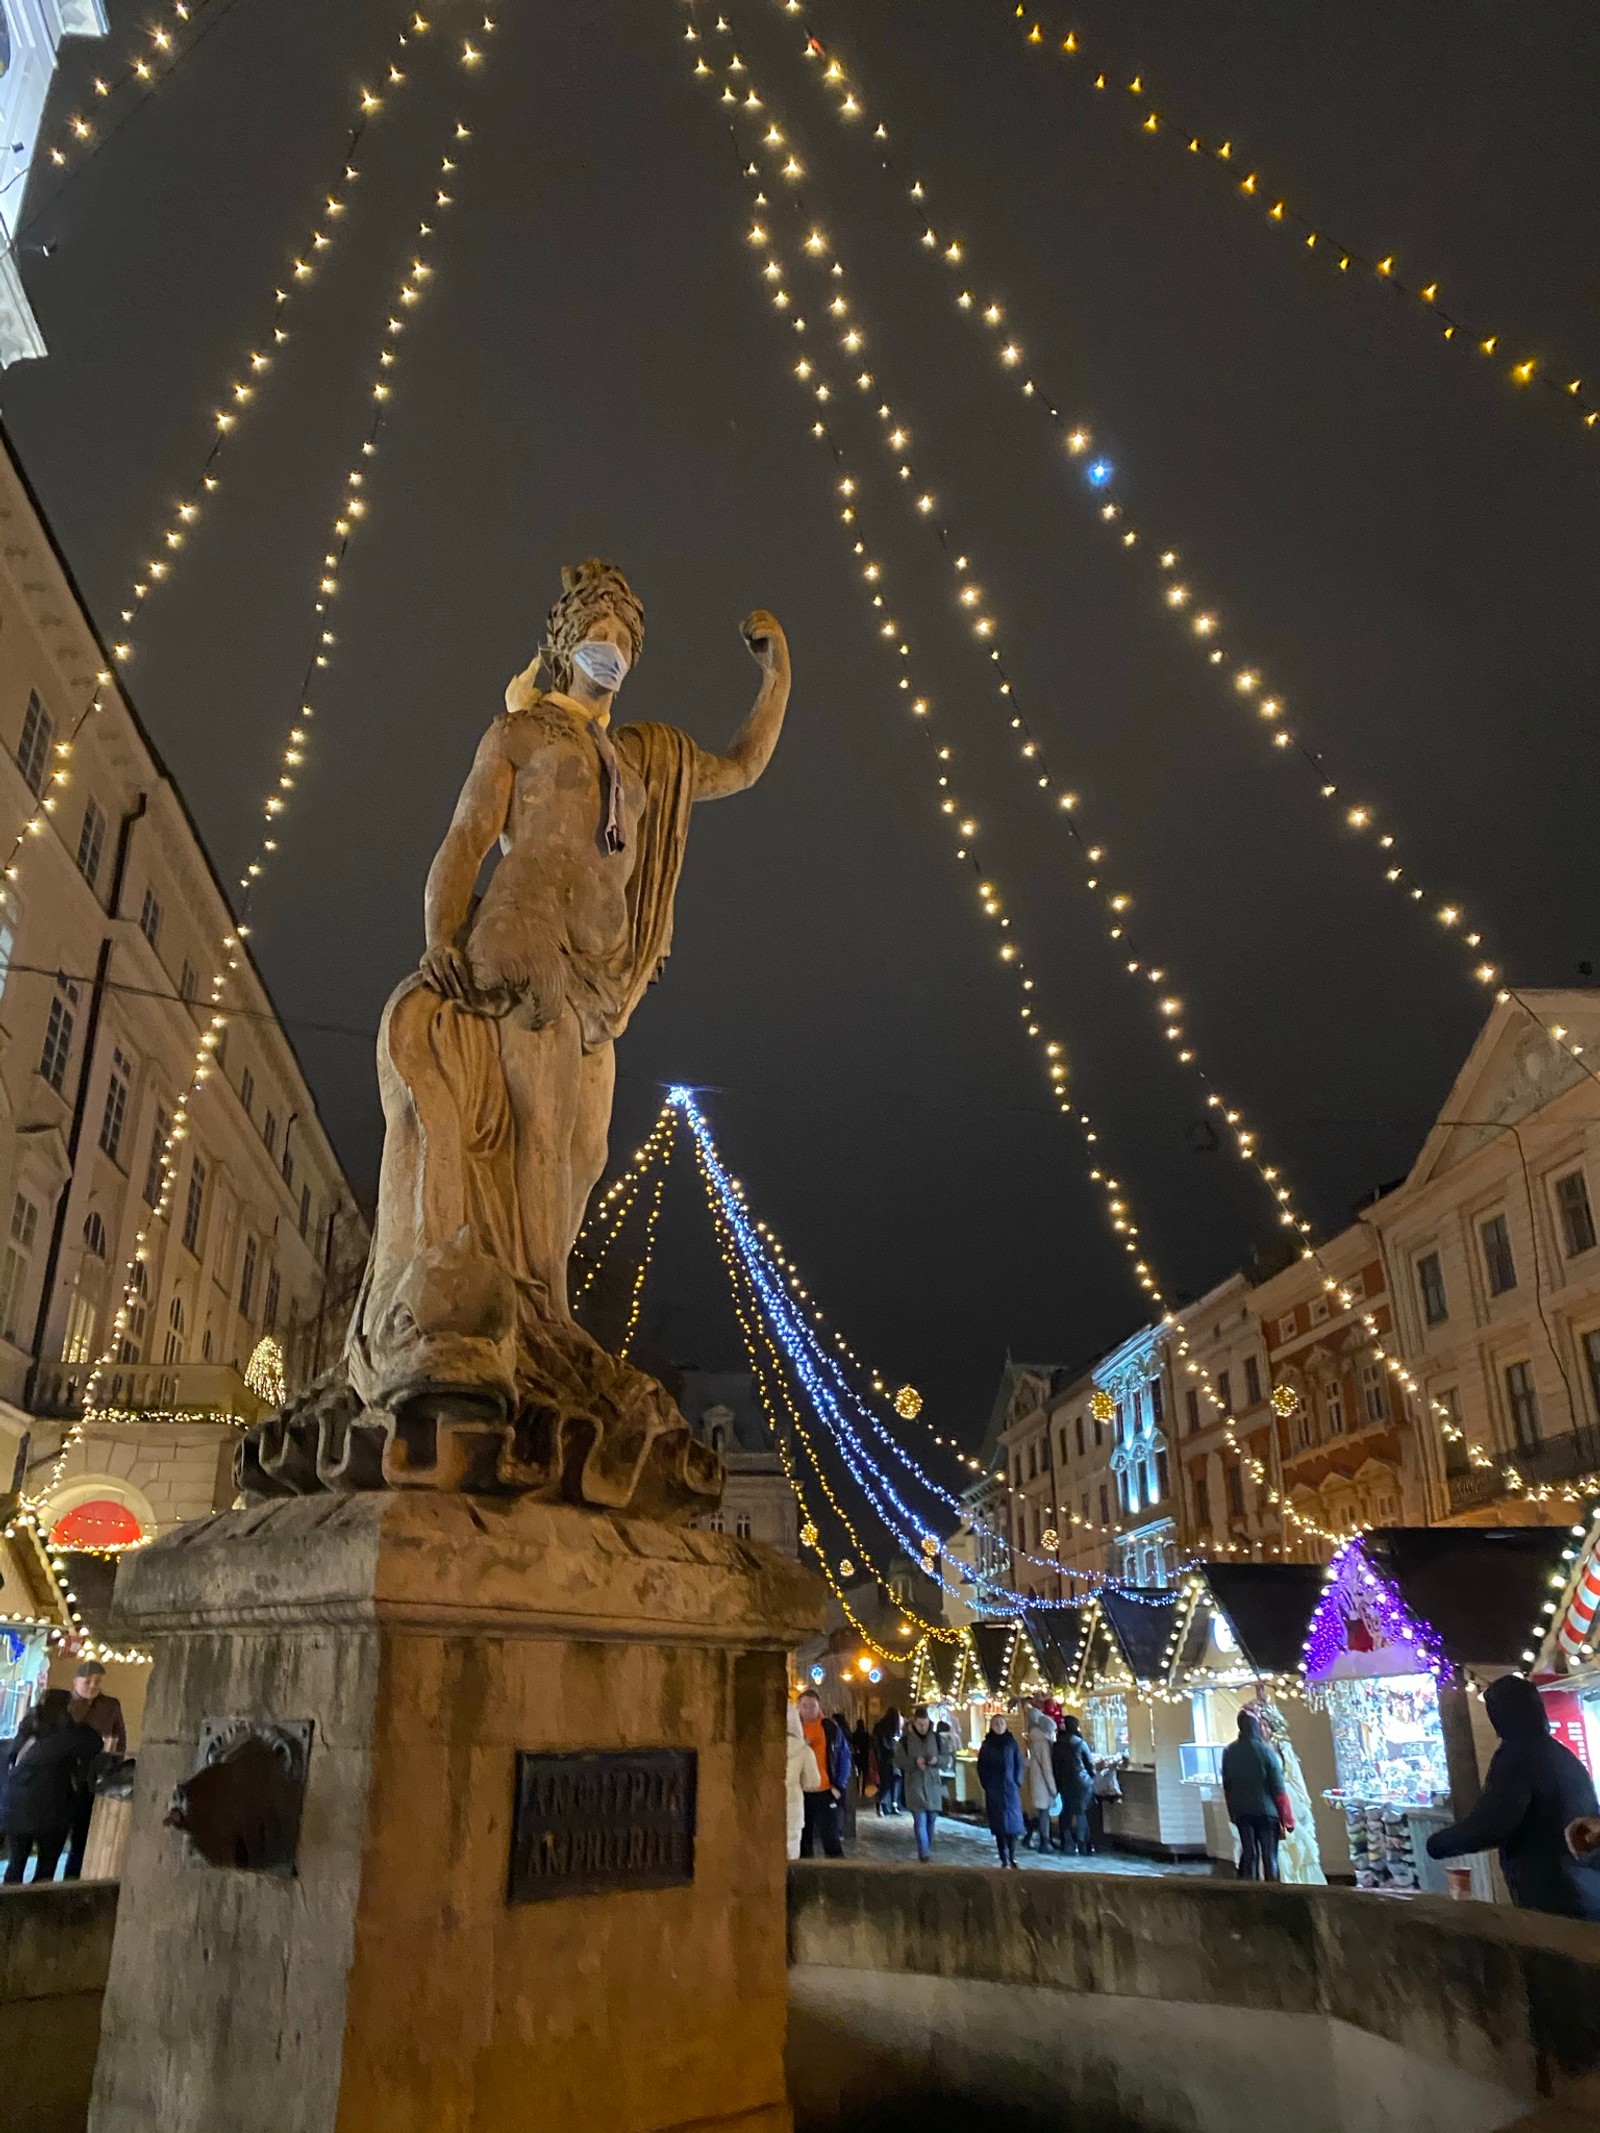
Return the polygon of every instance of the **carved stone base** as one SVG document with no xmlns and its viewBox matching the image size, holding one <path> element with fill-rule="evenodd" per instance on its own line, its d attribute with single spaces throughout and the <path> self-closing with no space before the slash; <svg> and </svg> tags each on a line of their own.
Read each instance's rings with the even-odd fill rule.
<svg viewBox="0 0 1600 2133">
<path fill-rule="evenodd" d="M 104 2014 L 90 2133 L 566 2133 L 591 2125 L 610 2133 L 785 2133 L 784 1653 L 822 1621 L 822 1586 L 797 1564 L 733 1538 L 532 1502 L 404 1491 L 299 1498 L 187 1525 L 122 1560 L 117 1589 L 120 1627 L 155 1649 Z M 306 1727 L 305 1783 L 289 1872 L 208 1863 L 195 1839 L 163 1819 L 221 1723 L 249 1720 L 252 1729 Z M 529 1794 L 524 1758 L 564 1781 L 568 1757 L 630 1772 L 668 1764 L 694 1774 L 669 1807 L 692 1842 L 647 1886 L 663 1803 L 627 1783 L 599 1802 Z"/>
<path fill-rule="evenodd" d="M 603 1350 L 578 1327 L 544 1328 L 536 1367 L 526 1364 L 518 1374 L 515 1412 L 508 1415 L 506 1399 L 477 1385 L 421 1381 L 402 1388 L 383 1407 L 365 1406 L 347 1380 L 326 1384 L 300 1404 L 250 1430 L 239 1450 L 236 1475 L 247 1503 L 316 1492 L 402 1488 L 486 1495 L 524 1495 L 684 1523 L 716 1508 L 725 1482 L 721 1459 L 697 1440 L 661 1384 Z"/>
</svg>

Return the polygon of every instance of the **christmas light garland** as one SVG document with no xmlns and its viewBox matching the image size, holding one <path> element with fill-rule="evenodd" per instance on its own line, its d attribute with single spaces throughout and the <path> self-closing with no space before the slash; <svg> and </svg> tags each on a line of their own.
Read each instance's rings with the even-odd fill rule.
<svg viewBox="0 0 1600 2133">
<path fill-rule="evenodd" d="M 283 768 L 263 804 L 263 830 L 257 854 L 241 876 L 242 897 L 238 922 L 222 939 L 219 965 L 209 986 L 209 1014 L 197 1048 L 188 1088 L 174 1107 L 168 1132 L 157 1159 L 158 1195 L 136 1233 L 108 1343 L 95 1362 L 86 1385 L 82 1413 L 65 1436 L 45 1487 L 46 1496 L 56 1485 L 71 1452 L 97 1420 L 96 1397 L 105 1374 L 115 1360 L 130 1319 L 153 1232 L 170 1211 L 179 1171 L 179 1145 L 188 1137 L 192 1105 L 215 1071 L 215 1055 L 228 1021 L 224 1006 L 228 985 L 244 963 L 255 889 L 280 847 L 275 833 L 295 785 L 315 707 L 309 700 L 310 680 L 330 665 L 335 638 L 326 627 L 327 606 L 338 592 L 340 575 L 356 526 L 366 516 L 365 469 L 356 465 L 347 476 L 330 537 L 332 544 L 320 563 L 313 600 L 315 648 L 308 661 L 305 687 L 283 756 Z M 396 342 L 411 308 L 421 301 L 432 274 L 438 224 L 454 204 L 454 173 L 472 133 L 460 120 L 451 122 L 448 149 L 429 182 L 431 196 L 410 246 L 411 259 L 400 280 L 395 308 L 385 320 L 371 388 L 373 410 L 358 454 L 363 461 L 376 455 L 386 423 L 398 353 Z M 477 72 L 484 53 L 468 39 L 458 62 L 467 72 Z M 485 15 L 480 33 L 486 40 L 496 24 Z"/>
<path fill-rule="evenodd" d="M 1259 1129 L 1247 1122 L 1237 1099 L 1224 1095 L 1198 1057 L 1183 1020 L 1183 1000 L 1168 967 L 1139 949 L 1127 915 L 1135 900 L 1129 892 L 1103 880 L 1108 853 L 1093 840 L 1082 818 L 1080 794 L 1051 772 L 1042 740 L 1024 714 L 992 614 L 979 611 L 984 604 L 969 557 L 934 495 L 919 476 L 910 448 L 911 432 L 886 400 L 875 407 L 896 465 L 899 495 L 934 536 L 957 577 L 957 602 L 993 666 L 998 708 L 1005 719 L 1028 780 L 1070 836 L 1079 856 L 1086 888 L 1103 906 L 1109 940 L 1116 944 L 1123 971 L 1159 992 L 1153 1000 L 1171 1056 L 1197 1079 L 1208 1106 L 1232 1134 L 1236 1153 L 1251 1168 L 1271 1202 L 1275 1219 L 1295 1233 L 1302 1256 L 1316 1262 L 1325 1290 L 1348 1309 L 1354 1307 L 1354 1296 L 1329 1270 L 1279 1163 L 1269 1163 L 1261 1151 Z M 1386 1346 L 1374 1313 L 1362 1318 L 1375 1355 L 1408 1394 L 1430 1412 L 1443 1438 L 1463 1444 L 1472 1463 L 1483 1469 L 1494 1463 L 1482 1446 L 1464 1433 L 1443 1402 L 1430 1399 L 1399 1357 Z M 806 169 L 777 123 L 755 116 L 767 108 L 752 85 L 744 99 L 725 89 L 724 101 L 760 129 L 759 141 L 779 179 L 786 181 L 792 210 L 807 222 L 799 181 Z M 814 259 L 827 262 L 837 288 L 828 310 L 841 324 L 840 349 L 855 359 L 867 343 L 844 292 L 844 265 L 824 232 L 814 226 L 804 245 Z M 1190 1374 L 1200 1374 L 1208 1403 L 1225 1425 L 1225 1441 L 1273 1503 L 1299 1525 L 1306 1522 L 1281 1499 L 1260 1460 L 1237 1440 L 1231 1414 L 1208 1377 L 1189 1362 Z M 1108 462 L 1089 460 L 1086 470 L 1091 487 L 1104 488 L 1113 475 Z M 1081 456 L 1089 446 L 1089 433 L 1080 429 L 1067 438 L 1069 450 Z M 828 58 L 823 84 L 847 79 L 838 57 Z M 858 388 L 877 394 L 877 379 L 865 369 L 855 377 Z M 937 244 L 937 236 L 918 212 L 924 250 Z M 1120 507 L 1108 502 L 1099 507 L 1103 521 L 1117 520 Z M 1010 341 L 1001 350 L 1008 368 L 1020 353 Z M 1306 1524 L 1318 1538 L 1336 1541 L 1346 1537 Z M 1169 604 L 1184 604 L 1183 588 L 1168 587 Z M 1003 314 L 991 305 L 985 321 L 998 328 Z M 746 65 L 734 53 L 730 69 L 748 77 Z M 885 144 L 879 159 L 887 173 L 894 169 Z M 1138 535 L 1124 531 L 1123 546 L 1135 546 Z M 868 574 L 877 577 L 879 566 L 869 563 Z M 887 143 L 881 126 L 873 138 Z M 1477 974 L 1498 975 L 1486 965 Z M 1270 698 L 1262 708 L 1278 709 Z"/>
<path fill-rule="evenodd" d="M 1400 269 L 1397 254 L 1370 255 L 1340 239 L 1277 193 L 1238 151 L 1232 137 L 1209 141 L 1185 124 L 1164 102 L 1158 110 L 1143 67 L 1132 71 L 1092 58 L 1079 31 L 1048 31 L 1028 7 L 1016 6 L 1007 10 L 1026 47 L 1064 62 L 1066 71 L 1093 94 L 1130 99 L 1129 118 L 1141 138 L 1162 140 L 1198 166 L 1214 168 L 1245 212 L 1296 238 L 1298 248 L 1341 276 L 1351 271 L 1410 303 L 1431 320 L 1442 339 L 1487 360 L 1518 392 L 1534 385 L 1543 388 L 1587 430 L 1600 423 L 1600 406 L 1584 392 L 1582 377 L 1560 377 L 1538 356 L 1524 353 L 1508 364 L 1503 333 L 1467 323 L 1441 303 L 1439 284 Z M 800 12 L 793 0 L 782 0 L 787 12 Z"/>
<path fill-rule="evenodd" d="M 1019 1010 L 1026 1033 L 1043 1047 L 1057 1108 L 1078 1126 L 1090 1155 L 1088 1175 L 1104 1196 L 1109 1223 L 1132 1262 L 1136 1282 L 1156 1307 L 1177 1353 L 1202 1381 L 1231 1450 L 1289 1521 L 1315 1538 L 1335 1544 L 1345 1536 L 1317 1527 L 1278 1495 L 1262 1463 L 1237 1439 L 1232 1419 L 1203 1366 L 1194 1360 L 1186 1330 L 1169 1305 L 1143 1248 L 1124 1185 L 1093 1154 L 1100 1137 L 1088 1115 L 1068 1092 L 1064 1045 L 1045 1035 L 1031 977 L 1016 941 L 1002 941 L 999 959 L 1010 966 L 1023 994 Z M 908 705 L 935 754 L 940 811 L 949 819 L 958 839 L 956 857 L 978 876 L 980 907 L 1004 934 L 1011 926 L 997 883 L 986 875 L 976 848 L 979 824 L 962 807 L 952 785 L 953 749 L 934 724 L 932 698 L 915 694 Z M 835 428 L 817 419 L 811 433 L 827 445 L 838 475 L 837 490 L 844 501 L 838 517 L 849 532 L 873 612 L 880 615 L 886 603 L 885 568 L 858 533 L 862 485 L 851 468 Z M 752 192 L 753 217 L 745 235 L 765 260 L 760 277 L 770 285 L 770 300 L 798 336 L 806 333 L 807 320 L 793 308 L 782 251 L 770 233 L 770 204 L 754 169 L 740 155 L 729 112 L 729 126 L 739 170 Z M 727 62 L 729 80 L 720 93 L 721 102 L 747 114 L 767 108 L 736 51 Z M 825 405 L 835 390 L 807 344 L 792 373 L 808 395 Z M 801 249 L 825 264 L 832 283 L 842 282 L 844 270 L 824 232 L 813 227 Z M 910 647 L 899 624 L 885 616 L 877 632 L 900 660 L 910 659 Z M 902 455 L 909 440 L 901 429 L 890 431 L 890 446 Z M 1045 1566 L 1058 1576 L 1085 1576 L 1055 1559 Z M 696 55 L 693 72 L 699 79 L 713 76 L 703 53 Z M 848 303 L 838 298 L 826 308 L 836 318 L 848 318 Z M 685 32 L 691 45 L 701 41 L 693 18 Z M 896 685 L 910 694 L 911 678 L 902 668 Z M 856 386 L 871 390 L 874 376 L 863 370 Z M 769 124 L 774 146 L 783 146 L 782 130 Z M 933 499 L 925 494 L 917 503 L 933 509 Z M 718 31 L 727 32 L 726 16 L 718 16 Z M 844 325 L 845 345 L 857 329 Z M 1071 1522 L 1081 1530 L 1086 1522 L 1073 1513 Z"/>
</svg>

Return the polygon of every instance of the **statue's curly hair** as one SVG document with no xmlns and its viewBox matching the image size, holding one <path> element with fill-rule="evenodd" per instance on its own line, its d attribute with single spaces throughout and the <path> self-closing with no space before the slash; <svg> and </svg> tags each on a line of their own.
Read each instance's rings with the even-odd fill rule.
<svg viewBox="0 0 1600 2133">
<path fill-rule="evenodd" d="M 630 637 L 630 664 L 637 664 L 644 644 L 644 609 L 620 568 L 605 559 L 592 557 L 576 565 L 562 567 L 563 592 L 550 611 L 541 656 L 555 687 L 564 690 L 571 685 L 573 652 L 584 640 L 597 617 L 609 613 L 624 623 Z"/>
</svg>

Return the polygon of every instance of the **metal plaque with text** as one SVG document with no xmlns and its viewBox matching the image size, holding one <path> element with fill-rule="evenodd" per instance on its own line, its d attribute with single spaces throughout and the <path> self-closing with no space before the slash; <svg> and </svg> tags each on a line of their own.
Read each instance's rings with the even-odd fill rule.
<svg viewBox="0 0 1600 2133">
<path fill-rule="evenodd" d="M 552 1753 L 518 1752 L 507 1900 L 520 1903 L 574 1896 L 686 1885 L 693 1882 L 697 1762 L 694 1750 L 663 1748 Z"/>
</svg>

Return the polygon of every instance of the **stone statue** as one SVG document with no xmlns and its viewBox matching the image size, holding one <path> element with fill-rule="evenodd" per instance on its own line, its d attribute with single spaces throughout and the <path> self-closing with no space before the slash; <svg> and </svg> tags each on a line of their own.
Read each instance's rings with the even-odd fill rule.
<svg viewBox="0 0 1600 2133">
<path fill-rule="evenodd" d="M 620 570 L 596 558 L 566 569 L 540 654 L 506 689 L 506 708 L 484 735 L 426 884 L 424 958 L 388 1001 L 380 1031 L 377 1062 L 386 1129 L 374 1238 L 339 1381 L 250 1434 L 240 1465 L 246 1494 L 376 1485 L 522 1491 L 681 1518 L 714 1506 L 722 1471 L 655 1380 L 604 1352 L 571 1318 L 566 1264 L 605 1161 L 614 1082 L 614 1045 L 670 950 L 674 899 L 693 803 L 746 790 L 765 771 L 781 731 L 791 683 L 786 639 L 773 615 L 757 609 L 740 626 L 762 676 L 754 706 L 725 755 L 713 755 L 671 725 L 610 726 L 615 694 L 643 651 L 643 609 Z M 480 898 L 475 884 L 496 843 L 501 855 Z"/>
</svg>

